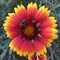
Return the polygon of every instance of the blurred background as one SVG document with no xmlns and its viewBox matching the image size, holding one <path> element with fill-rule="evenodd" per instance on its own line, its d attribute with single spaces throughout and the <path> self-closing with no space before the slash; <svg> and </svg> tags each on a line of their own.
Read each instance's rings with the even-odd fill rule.
<svg viewBox="0 0 60 60">
<path fill-rule="evenodd" d="M 39 7 L 43 5 L 47 6 L 51 11 L 51 15 L 56 17 L 58 26 L 57 29 L 59 30 L 58 34 L 59 38 L 53 42 L 51 47 L 47 47 L 48 51 L 47 55 L 48 59 L 49 60 L 60 60 L 60 0 L 0 0 L 0 60 L 27 60 L 27 58 L 25 57 L 20 57 L 17 55 L 15 54 L 17 53 L 15 53 L 11 51 L 10 51 L 8 46 L 11 40 L 12 39 L 7 38 L 6 35 L 6 34 L 3 28 L 3 24 L 5 19 L 8 14 L 8 13 L 13 12 L 14 12 L 14 7 L 16 7 L 19 3 L 19 5 L 22 4 L 26 7 L 29 2 L 36 2 L 38 4 L 38 8 Z"/>
</svg>

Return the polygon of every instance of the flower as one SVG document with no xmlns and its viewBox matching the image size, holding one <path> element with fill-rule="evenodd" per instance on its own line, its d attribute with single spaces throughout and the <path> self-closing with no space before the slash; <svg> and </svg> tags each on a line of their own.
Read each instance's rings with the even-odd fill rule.
<svg viewBox="0 0 60 60">
<path fill-rule="evenodd" d="M 22 5 L 16 5 L 18 6 L 14 8 L 14 11 L 16 12 L 12 13 L 8 13 L 8 17 L 7 15 L 5 22 L 4 20 L 5 24 L 4 22 L 4 28 L 6 32 L 8 38 L 9 37 L 13 39 L 9 45 L 10 49 L 17 53 L 18 55 L 23 56 L 21 55 L 26 56 L 28 56 L 29 57 L 34 55 L 35 52 L 38 56 L 43 55 L 46 53 L 47 53 L 47 49 L 46 48 L 47 46 L 51 46 L 51 42 L 52 42 L 59 37 L 57 35 L 58 30 L 56 29 L 57 25 L 56 22 L 58 21 L 54 18 L 56 17 L 50 16 L 48 15 L 50 15 L 50 11 L 47 7 L 43 6 L 41 6 L 38 10 L 37 5 L 36 3 L 32 3 L 32 2 L 28 4 L 27 9 Z"/>
<path fill-rule="evenodd" d="M 38 55 L 34 55 L 30 57 L 27 58 L 30 60 L 47 60 L 46 54 L 39 56 Z"/>
</svg>

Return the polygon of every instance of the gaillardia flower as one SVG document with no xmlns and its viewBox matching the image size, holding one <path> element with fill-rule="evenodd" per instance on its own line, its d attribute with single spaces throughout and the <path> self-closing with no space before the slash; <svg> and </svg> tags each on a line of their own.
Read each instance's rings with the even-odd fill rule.
<svg viewBox="0 0 60 60">
<path fill-rule="evenodd" d="M 34 55 L 30 57 L 27 58 L 30 60 L 47 60 L 46 54 L 42 55 L 39 56 L 35 55 Z"/>
<path fill-rule="evenodd" d="M 56 33 L 58 32 L 56 28 L 57 26 L 56 22 L 58 21 L 54 18 L 56 17 L 50 16 L 48 15 L 50 15 L 50 11 L 47 7 L 43 6 L 41 6 L 38 10 L 37 5 L 36 3 L 32 3 L 32 2 L 28 4 L 27 8 L 26 8 L 22 5 L 16 5 L 18 6 L 14 8 L 14 11 L 16 12 L 12 13 L 8 13 L 8 17 L 7 15 L 4 25 L 4 28 L 6 32 L 8 38 L 9 37 L 13 39 L 9 45 L 10 49 L 17 53 L 18 55 L 23 56 L 21 55 L 26 56 L 30 56 L 34 55 L 35 52 L 38 56 L 43 55 L 47 52 L 46 48 L 47 46 L 51 46 L 51 42 L 55 40 L 56 38 L 57 40 L 57 36 L 58 37 Z"/>
</svg>

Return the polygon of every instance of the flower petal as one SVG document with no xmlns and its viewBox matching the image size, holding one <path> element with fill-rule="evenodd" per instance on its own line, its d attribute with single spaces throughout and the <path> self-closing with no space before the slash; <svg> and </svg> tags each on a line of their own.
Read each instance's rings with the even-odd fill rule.
<svg viewBox="0 0 60 60">
<path fill-rule="evenodd" d="M 45 47 L 40 41 L 36 40 L 34 43 L 34 47 L 37 55 L 41 55 L 42 53 L 42 55 L 47 52 L 47 51 Z"/>
<path fill-rule="evenodd" d="M 40 42 L 45 46 L 47 47 L 48 45 L 48 47 L 51 46 L 51 42 L 54 40 L 50 41 L 49 39 L 41 38 L 40 37 Z"/>
<path fill-rule="evenodd" d="M 13 39 L 9 46 L 11 50 L 15 51 L 15 52 L 21 56 L 23 55 L 24 56 L 28 56 L 26 55 L 30 56 L 34 54 L 34 50 L 32 42 L 30 42 L 26 41 L 19 36 L 20 37 L 15 37 L 17 38 Z M 20 53 L 19 54 L 19 52 L 20 52 Z"/>
<path fill-rule="evenodd" d="M 46 19 L 46 22 L 45 20 L 42 24 L 41 22 L 40 28 L 43 28 L 41 29 L 49 27 L 54 28 L 58 27 L 57 26 L 56 22 L 58 21 L 53 17 L 50 17 Z"/>
<path fill-rule="evenodd" d="M 50 33 L 54 34 L 58 32 L 58 30 L 54 28 L 46 28 L 44 29 L 40 32 L 46 33 Z"/>
<path fill-rule="evenodd" d="M 46 28 L 42 30 L 41 33 L 42 37 L 46 39 L 53 39 L 57 38 L 56 32 L 57 33 L 59 31 L 53 28 Z M 55 37 L 56 38 L 53 37 L 54 35 Z"/>
<path fill-rule="evenodd" d="M 37 4 L 36 3 L 32 3 L 32 2 L 28 4 L 27 9 L 27 19 L 30 20 L 35 18 L 35 15 L 37 11 Z"/>
<path fill-rule="evenodd" d="M 47 10 L 49 9 L 44 7 L 46 6 L 41 6 L 43 7 L 40 7 L 36 14 L 35 19 L 37 21 L 42 22 L 46 20 L 46 19 L 50 14 L 50 10 Z"/>
<path fill-rule="evenodd" d="M 26 10 L 24 6 L 22 5 L 18 5 L 18 7 L 16 8 L 14 8 L 16 16 L 17 15 L 19 19 L 20 20 L 26 19 Z"/>
</svg>

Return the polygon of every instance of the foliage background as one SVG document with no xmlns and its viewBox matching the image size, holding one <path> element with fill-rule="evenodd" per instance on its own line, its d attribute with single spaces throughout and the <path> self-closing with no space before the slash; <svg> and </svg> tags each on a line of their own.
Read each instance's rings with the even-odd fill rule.
<svg viewBox="0 0 60 60">
<path fill-rule="evenodd" d="M 55 41 L 53 42 L 51 47 L 47 47 L 48 51 L 47 55 L 48 59 L 49 60 L 60 60 L 60 0 L 0 0 L 0 60 L 27 60 L 27 58 L 23 57 L 19 57 L 19 56 L 15 54 L 17 53 L 15 53 L 11 51 L 10 51 L 8 46 L 11 40 L 8 38 L 6 36 L 5 32 L 3 28 L 3 25 L 5 18 L 9 12 L 14 12 L 14 7 L 15 7 L 19 4 L 24 4 L 26 7 L 28 3 L 31 2 L 36 2 L 38 4 L 38 8 L 39 7 L 43 5 L 47 6 L 51 11 L 51 15 L 56 17 L 56 18 L 58 22 L 57 21 L 58 26 L 57 29 L 59 30 L 58 34 L 59 38 Z"/>
</svg>

